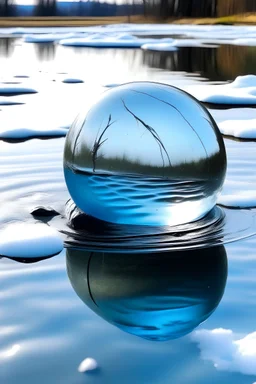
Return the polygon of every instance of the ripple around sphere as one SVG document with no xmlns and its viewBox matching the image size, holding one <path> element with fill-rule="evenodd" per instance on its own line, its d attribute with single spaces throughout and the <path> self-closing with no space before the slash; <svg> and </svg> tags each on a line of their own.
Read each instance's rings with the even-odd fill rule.
<svg viewBox="0 0 256 384">
<path fill-rule="evenodd" d="M 105 221 L 120 224 L 153 225 L 176 225 L 198 220 L 210 211 L 216 203 L 219 194 L 224 181 L 226 170 L 226 154 L 223 139 L 216 124 L 204 106 L 194 98 L 181 90 L 164 84 L 145 82 L 138 82 L 123 85 L 105 92 L 98 102 L 89 111 L 80 114 L 71 127 L 66 139 L 64 155 L 64 170 L 66 181 L 71 197 L 80 209 L 89 215 Z"/>
<path fill-rule="evenodd" d="M 194 222 L 173 226 L 167 226 L 123 225 L 101 221 L 86 214 L 79 210 L 71 199 L 66 204 L 66 208 L 65 217 L 61 218 L 57 216 L 51 220 L 51 224 L 61 232 L 64 238 L 64 246 L 67 248 L 85 249 L 92 252 L 121 253 L 129 253 L 133 252 L 138 253 L 179 251 L 214 247 L 250 237 L 256 235 L 256 210 L 245 210 L 232 209 L 216 206 L 206 215 L 201 219 Z"/>
</svg>

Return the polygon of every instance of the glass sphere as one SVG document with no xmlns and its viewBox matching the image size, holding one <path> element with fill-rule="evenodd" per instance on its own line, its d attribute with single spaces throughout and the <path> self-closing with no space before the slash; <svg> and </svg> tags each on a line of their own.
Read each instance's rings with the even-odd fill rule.
<svg viewBox="0 0 256 384">
<path fill-rule="evenodd" d="M 227 258 L 224 246 L 198 250 L 170 252 L 164 253 L 151 253 L 139 254 L 135 252 L 130 254 L 82 251 L 74 249 L 67 249 L 66 259 L 68 276 L 76 293 L 85 304 L 104 319 L 124 331 L 149 340 L 162 341 L 178 338 L 191 332 L 211 315 L 218 305 L 223 295 L 226 283 L 227 273 Z"/>
<path fill-rule="evenodd" d="M 106 91 L 103 95 L 89 110 L 80 114 L 71 127 L 66 139 L 64 155 L 64 171 L 66 181 L 71 197 L 80 209 L 89 215 L 105 221 L 121 224 L 156 225 L 176 225 L 198 220 L 213 208 L 224 181 L 226 170 L 226 155 L 224 143 L 220 132 L 212 117 L 201 103 L 184 91 L 168 85 L 149 82 L 136 82 L 122 85 Z"/>
</svg>

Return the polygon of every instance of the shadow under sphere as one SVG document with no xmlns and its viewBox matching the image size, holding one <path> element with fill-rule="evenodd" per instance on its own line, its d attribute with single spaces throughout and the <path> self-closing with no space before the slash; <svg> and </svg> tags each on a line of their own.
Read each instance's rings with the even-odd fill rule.
<svg viewBox="0 0 256 384">
<path fill-rule="evenodd" d="M 220 246 L 207 249 L 163 253 L 131 254 L 92 252 L 82 250 L 68 249 L 66 256 L 67 270 L 70 281 L 75 291 L 84 303 L 100 316 L 124 331 L 146 339 L 163 341 L 180 337 L 189 333 L 201 323 L 208 318 L 218 305 L 224 293 L 227 275 L 227 258 L 224 246 Z"/>
</svg>

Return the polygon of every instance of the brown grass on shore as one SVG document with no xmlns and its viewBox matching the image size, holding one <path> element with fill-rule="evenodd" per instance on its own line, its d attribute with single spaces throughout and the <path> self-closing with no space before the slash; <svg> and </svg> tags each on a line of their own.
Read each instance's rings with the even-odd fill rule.
<svg viewBox="0 0 256 384">
<path fill-rule="evenodd" d="M 141 15 L 128 16 L 98 17 L 20 17 L 0 18 L 0 27 L 58 27 L 81 26 L 89 26 L 113 24 L 126 23 L 163 23 L 161 20 L 151 17 L 145 17 Z M 220 24 L 233 25 L 256 25 L 256 13 L 250 13 L 248 14 L 236 15 L 218 18 L 193 18 L 171 19 L 164 21 L 164 23 L 204 25 L 216 25 Z"/>
</svg>

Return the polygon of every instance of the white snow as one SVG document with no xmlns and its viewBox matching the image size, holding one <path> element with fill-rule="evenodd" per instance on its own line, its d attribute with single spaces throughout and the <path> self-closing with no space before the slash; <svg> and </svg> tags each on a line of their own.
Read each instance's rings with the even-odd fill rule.
<svg viewBox="0 0 256 384">
<path fill-rule="evenodd" d="M 201 352 L 201 359 L 212 362 L 214 366 L 217 370 L 224 371 L 236 372 L 248 375 L 256 375 L 256 332 L 251 333 L 242 338 L 236 337 L 233 331 L 231 330 L 219 328 L 220 329 L 206 330 L 199 330 L 192 333 L 192 340 L 198 344 Z"/>
<path fill-rule="evenodd" d="M 175 45 L 174 46 L 174 41 L 173 39 L 169 39 L 172 41 L 168 42 L 169 41 L 161 42 L 156 42 L 144 44 L 140 47 L 144 50 L 161 51 L 176 51 L 177 49 Z"/>
<path fill-rule="evenodd" d="M 11 110 L 7 108 L 1 111 L 0 122 L 1 120 L 0 131 L 0 139 L 25 139 L 33 137 L 61 137 L 66 136 L 68 130 L 74 119 L 76 114 L 72 112 L 72 108 L 68 109 L 62 105 L 60 98 L 59 100 L 59 104 L 55 103 L 49 104 L 52 99 L 52 95 L 49 95 L 49 102 L 41 97 L 36 104 L 36 101 L 24 105 L 9 107 L 13 109 Z M 61 112 L 61 106 L 64 109 Z"/>
<path fill-rule="evenodd" d="M 141 35 L 152 35 L 165 36 L 169 34 L 173 36 L 182 34 L 184 37 L 200 39 L 210 39 L 232 41 L 238 39 L 251 39 L 256 38 L 256 26 L 237 26 L 215 25 L 214 26 L 208 25 L 189 25 L 167 24 L 137 24 L 127 23 L 125 24 L 114 24 L 102 26 L 82 27 L 62 27 L 61 29 L 57 27 L 51 27 L 50 32 L 52 36 L 56 34 L 57 39 L 60 32 L 63 34 L 75 33 L 73 34 L 90 33 L 109 33 L 116 34 L 121 33 Z M 49 33 L 49 28 L 43 27 L 32 27 L 30 28 L 1 28 L 0 33 L 4 35 L 19 35 L 21 36 L 35 34 L 40 35 Z"/>
<path fill-rule="evenodd" d="M 244 38 L 236 39 L 231 42 L 230 43 L 234 45 L 247 46 L 256 46 L 256 37 L 252 38 Z"/>
<path fill-rule="evenodd" d="M 180 47 L 216 47 L 216 42 L 214 46 L 214 44 L 209 44 L 209 42 L 195 39 L 176 39 L 178 40 L 171 39 L 165 38 L 167 39 L 156 39 L 155 42 L 144 44 L 140 47 L 144 50 L 161 51 L 174 51 L 178 49 Z"/>
<path fill-rule="evenodd" d="M 82 373 L 89 371 L 95 370 L 98 366 L 98 365 L 95 359 L 91 358 L 87 358 L 83 360 L 78 367 L 78 371 Z"/>
<path fill-rule="evenodd" d="M 256 139 L 256 110 L 253 108 L 230 108 L 232 109 L 217 110 L 213 110 L 215 109 L 209 111 L 217 123 L 221 132 L 225 135 L 233 136 L 238 138 L 247 139 Z"/>
<path fill-rule="evenodd" d="M 219 128 L 222 134 L 227 135 L 233 136 L 238 138 L 249 139 L 256 139 L 256 119 L 252 119 L 250 120 L 229 120 L 219 123 Z"/>
<path fill-rule="evenodd" d="M 45 257 L 54 255 L 62 251 L 63 247 L 63 242 L 56 230 L 43 223 L 34 223 L 14 222 L 0 229 L 0 255 L 10 257 L 23 257 L 27 258 L 32 257 Z"/>
<path fill-rule="evenodd" d="M 0 128 L 0 139 L 25 139 L 35 137 L 61 137 L 66 136 L 69 126 L 63 127 L 51 127 L 47 126 L 43 127 L 28 127 L 28 128 L 21 126 L 22 127 Z"/>
<path fill-rule="evenodd" d="M 228 207 L 245 208 L 247 208 L 256 207 L 256 190 L 251 190 L 241 189 L 239 190 L 237 185 L 234 186 L 235 192 L 232 187 L 229 192 L 229 193 L 225 192 L 225 194 L 223 193 L 218 200 L 218 203 Z M 248 188 L 252 187 L 251 186 L 249 181 L 248 184 Z M 246 185 L 244 185 L 244 188 L 246 188 Z"/>
<path fill-rule="evenodd" d="M 198 99 L 203 102 L 218 104 L 254 105 L 256 104 L 256 76 L 252 75 L 245 76 L 240 76 L 236 78 L 236 80 L 228 84 L 220 85 L 191 85 L 183 87 L 183 89 Z"/>
</svg>

